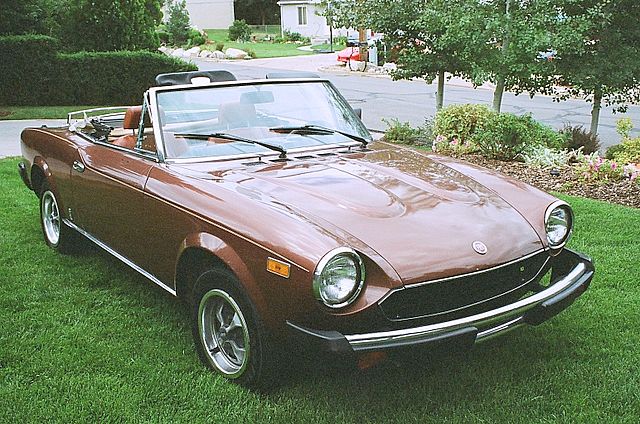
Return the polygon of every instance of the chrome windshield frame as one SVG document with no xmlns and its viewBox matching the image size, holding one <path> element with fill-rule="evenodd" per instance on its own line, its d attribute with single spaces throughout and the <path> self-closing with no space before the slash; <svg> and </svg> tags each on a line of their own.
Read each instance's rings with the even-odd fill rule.
<svg viewBox="0 0 640 424">
<path fill-rule="evenodd" d="M 217 87 L 227 87 L 261 85 L 302 84 L 325 84 L 348 106 L 355 117 L 357 116 L 347 101 L 332 83 L 328 79 L 308 78 L 289 78 L 287 79 L 263 79 L 236 81 L 215 82 L 207 84 L 191 84 L 156 87 L 150 88 L 145 94 L 145 101 L 148 101 L 149 111 L 152 121 L 154 133 L 158 135 L 156 141 L 159 161 L 169 163 L 193 163 L 243 159 L 255 157 L 266 157 L 279 154 L 277 152 L 251 153 L 240 153 L 233 155 L 196 157 L 190 158 L 167 158 L 164 136 L 159 117 L 157 97 L 159 93 L 174 91 L 202 90 Z M 342 143 L 336 143 L 292 149 L 288 150 L 288 154 L 343 147 L 348 148 L 362 144 L 352 141 Z M 369 137 L 364 137 L 371 141 L 372 137 L 363 123 L 362 128 Z"/>
</svg>

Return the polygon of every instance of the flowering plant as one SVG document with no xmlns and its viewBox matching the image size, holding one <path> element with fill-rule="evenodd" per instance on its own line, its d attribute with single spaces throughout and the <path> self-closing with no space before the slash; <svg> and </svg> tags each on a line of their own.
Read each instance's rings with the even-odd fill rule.
<svg viewBox="0 0 640 424">
<path fill-rule="evenodd" d="M 449 140 L 443 135 L 437 135 L 432 143 L 432 151 L 443 154 L 455 154 L 459 155 L 468 154 L 473 152 L 477 149 L 475 145 L 469 140 L 463 141 L 455 135 Z"/>
<path fill-rule="evenodd" d="M 599 156 L 597 152 L 588 155 L 580 154 L 577 155 L 578 164 L 577 169 L 580 175 L 584 180 L 593 181 L 615 181 L 623 179 L 625 175 L 624 167 L 619 165 L 615 160 L 606 159 Z"/>
</svg>

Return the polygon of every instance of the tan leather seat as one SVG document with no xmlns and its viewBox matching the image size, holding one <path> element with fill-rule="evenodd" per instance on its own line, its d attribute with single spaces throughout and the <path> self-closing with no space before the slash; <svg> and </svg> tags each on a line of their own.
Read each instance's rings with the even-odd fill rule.
<svg viewBox="0 0 640 424">
<path fill-rule="evenodd" d="M 140 118 L 142 114 L 142 106 L 133 106 L 128 108 L 125 114 L 123 122 L 123 128 L 133 130 L 131 134 L 124 135 L 114 140 L 111 144 L 128 149 L 133 149 L 136 147 L 137 137 L 135 130 L 139 129 Z M 150 125 L 150 122 L 147 122 L 148 118 L 148 113 L 145 117 L 145 126 Z M 155 141 L 153 141 L 153 151 L 155 151 Z"/>
</svg>

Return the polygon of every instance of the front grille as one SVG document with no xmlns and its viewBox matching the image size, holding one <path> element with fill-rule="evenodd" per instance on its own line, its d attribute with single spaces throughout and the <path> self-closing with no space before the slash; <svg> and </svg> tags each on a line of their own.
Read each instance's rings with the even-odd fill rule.
<svg viewBox="0 0 640 424">
<path fill-rule="evenodd" d="M 533 288 L 548 267 L 549 255 L 545 250 L 534 255 L 490 269 L 445 279 L 405 287 L 392 293 L 379 304 L 386 317 L 393 321 L 399 321 L 416 318 L 424 318 L 426 323 L 450 320 L 492 309 L 517 300 Z"/>
</svg>

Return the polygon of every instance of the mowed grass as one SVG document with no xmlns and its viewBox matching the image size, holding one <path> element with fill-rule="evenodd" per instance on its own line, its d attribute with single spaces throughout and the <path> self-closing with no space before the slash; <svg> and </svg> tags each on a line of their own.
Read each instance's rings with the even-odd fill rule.
<svg viewBox="0 0 640 424">
<path fill-rule="evenodd" d="M 228 41 L 228 29 L 206 29 L 209 39 L 214 42 L 206 47 L 209 49 L 215 49 L 215 43 L 219 42 L 224 43 L 224 48 L 237 48 L 245 51 L 250 50 L 256 53 L 256 58 L 264 58 L 283 57 L 305 55 L 313 54 L 313 52 L 298 50 L 299 45 L 292 43 L 275 43 L 267 41 L 260 41 L 266 34 L 253 33 L 258 41 L 242 42 Z"/>
<path fill-rule="evenodd" d="M 82 110 L 95 108 L 101 106 L 79 106 L 0 106 L 0 120 L 13 120 L 36 119 L 66 119 L 68 113 Z"/>
<path fill-rule="evenodd" d="M 313 359 L 299 360 L 295 352 L 281 358 L 285 374 L 282 387 L 265 396 L 241 389 L 206 370 L 197 359 L 191 337 L 188 313 L 181 303 L 99 250 L 91 248 L 72 256 L 59 255 L 45 246 L 39 225 L 37 198 L 23 186 L 16 171 L 17 159 L 0 160 L 0 422 L 213 422 L 342 423 L 387 422 L 410 423 L 473 422 L 506 423 L 552 422 L 637 423 L 640 419 L 640 211 L 579 198 L 568 198 L 578 216 L 572 246 L 595 257 L 597 272 L 592 287 L 565 312 L 537 328 L 524 328 L 475 347 L 468 353 L 434 357 L 418 354 L 411 360 L 389 362 L 364 372 L 343 371 L 315 363 Z"/>
</svg>

